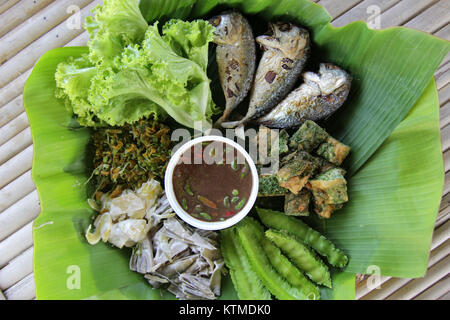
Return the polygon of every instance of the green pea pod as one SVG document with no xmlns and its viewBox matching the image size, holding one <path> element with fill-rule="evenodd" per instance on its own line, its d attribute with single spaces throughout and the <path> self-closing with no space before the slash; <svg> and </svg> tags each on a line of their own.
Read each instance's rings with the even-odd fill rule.
<svg viewBox="0 0 450 320">
<path fill-rule="evenodd" d="M 289 257 L 296 266 L 305 272 L 310 279 L 318 284 L 331 288 L 331 277 L 327 266 L 304 244 L 295 237 L 284 231 L 278 231 L 270 229 L 265 232 L 267 238 L 274 242 L 281 250 L 284 253 Z"/>
<path fill-rule="evenodd" d="M 317 251 L 320 255 L 324 256 L 331 265 L 337 267 L 342 268 L 346 266 L 348 262 L 348 258 L 343 251 L 335 247 L 333 243 L 318 232 L 307 225 L 302 221 L 295 217 L 286 216 L 284 213 L 266 209 L 257 208 L 257 212 L 263 224 L 270 228 L 287 231 L 288 233 L 292 234 Z"/>
<path fill-rule="evenodd" d="M 244 300 L 271 300 L 271 293 L 266 289 L 255 273 L 252 269 L 242 246 L 239 241 L 234 229 L 230 228 L 222 231 L 221 234 L 221 250 L 226 264 L 230 272 L 230 275 L 234 286 L 237 292 L 239 299 Z"/>
<path fill-rule="evenodd" d="M 261 243 L 263 248 L 271 263 L 275 270 L 281 275 L 294 287 L 298 287 L 303 293 L 308 300 L 320 300 L 320 292 L 317 286 L 307 279 L 297 267 L 292 264 L 286 256 L 281 253 L 280 249 L 267 239 L 263 238 Z"/>
<path fill-rule="evenodd" d="M 261 240 L 264 239 L 264 234 L 262 226 L 252 218 L 247 217 L 238 224 L 236 228 L 237 234 L 243 247 L 252 268 L 255 272 L 260 280 L 275 297 L 281 300 L 302 300 L 306 298 L 302 292 L 297 288 L 292 286 L 275 271 L 261 246 Z"/>
</svg>

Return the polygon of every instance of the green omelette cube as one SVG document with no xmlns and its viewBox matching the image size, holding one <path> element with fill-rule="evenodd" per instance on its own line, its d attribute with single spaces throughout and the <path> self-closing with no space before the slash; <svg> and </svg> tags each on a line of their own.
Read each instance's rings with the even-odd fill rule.
<svg viewBox="0 0 450 320">
<path fill-rule="evenodd" d="M 291 191 L 292 193 L 297 194 L 307 183 L 309 178 L 313 176 L 316 173 L 320 166 L 320 160 L 306 152 L 302 151 L 297 151 L 290 154 L 281 160 L 281 167 L 277 174 L 277 178 L 280 185 L 281 186 Z"/>
<path fill-rule="evenodd" d="M 319 157 L 317 158 L 320 160 L 319 173 L 320 174 L 325 172 L 331 169 L 336 168 L 337 168 L 335 164 L 332 163 L 323 158 Z M 342 175 L 345 175 L 345 171 L 343 168 L 344 174 Z"/>
<path fill-rule="evenodd" d="M 332 213 L 337 210 L 342 208 L 343 206 L 343 204 L 331 204 L 319 203 L 315 202 L 314 205 L 314 212 L 320 216 L 322 218 L 328 219 L 330 218 Z"/>
<path fill-rule="evenodd" d="M 332 137 L 328 137 L 326 141 L 319 146 L 316 152 L 319 156 L 336 165 L 341 165 L 344 160 L 350 152 L 350 147 L 340 142 Z"/>
<path fill-rule="evenodd" d="M 258 164 L 267 164 L 270 162 L 278 162 L 280 156 L 288 153 L 289 134 L 284 129 L 280 131 L 271 129 L 261 125 L 259 128 L 257 137 L 258 151 Z M 251 143 L 254 143 L 257 140 L 251 141 Z"/>
<path fill-rule="evenodd" d="M 342 169 L 338 168 L 333 168 L 319 175 L 313 179 L 309 180 L 309 186 L 314 196 L 314 202 L 321 204 L 342 204 L 348 201 L 347 186 L 346 180 L 343 175 L 346 172 Z"/>
<path fill-rule="evenodd" d="M 316 149 L 321 143 L 325 142 L 328 137 L 328 133 L 314 122 L 310 120 L 306 120 L 300 127 L 292 136 L 289 141 L 289 147 L 293 149 L 304 150 L 302 151 L 310 152 Z"/>
<path fill-rule="evenodd" d="M 289 141 L 289 136 L 288 132 L 284 129 L 282 129 L 279 133 L 279 154 L 282 155 L 288 153 L 289 149 L 288 145 Z"/>
<path fill-rule="evenodd" d="M 276 177 L 277 176 L 271 175 L 260 175 L 259 178 L 259 185 L 258 196 L 263 197 L 267 197 L 282 196 L 288 193 L 287 189 L 280 186 Z"/>
<path fill-rule="evenodd" d="M 292 193 L 288 193 L 285 197 L 284 211 L 286 215 L 303 216 L 309 216 L 309 206 L 311 198 L 311 193 L 308 189 L 304 188 L 296 195 Z"/>
</svg>

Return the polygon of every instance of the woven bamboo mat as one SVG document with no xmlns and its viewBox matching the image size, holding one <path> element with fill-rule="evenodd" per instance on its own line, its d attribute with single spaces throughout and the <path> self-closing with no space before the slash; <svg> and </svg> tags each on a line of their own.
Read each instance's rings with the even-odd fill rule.
<svg viewBox="0 0 450 320">
<path fill-rule="evenodd" d="M 74 13 L 79 9 L 81 21 L 90 13 L 91 9 L 103 1 L 81 0 L 0 0 L 0 271 L 0 299 L 35 299 L 35 287 L 33 273 L 33 253 L 32 222 L 40 213 L 39 199 L 31 177 L 33 147 L 28 121 L 23 107 L 22 94 L 24 84 L 38 58 L 48 50 L 64 46 L 85 45 L 89 36 L 81 29 L 72 27 L 78 22 Z M 414 279 L 401 279 L 382 276 L 380 289 L 372 289 L 368 280 L 361 276 L 357 282 L 357 299 L 450 299 L 450 256 L 450 222 L 448 221 L 450 208 L 450 54 L 444 60 L 435 75 L 440 100 L 440 123 L 446 176 L 443 196 L 433 235 L 428 272 L 424 278 Z M 424 31 L 449 40 L 450 36 L 450 0 L 315 0 L 327 9 L 333 18 L 332 25 L 341 26 L 357 20 L 367 21 L 371 27 L 380 29 L 400 25 Z"/>
</svg>

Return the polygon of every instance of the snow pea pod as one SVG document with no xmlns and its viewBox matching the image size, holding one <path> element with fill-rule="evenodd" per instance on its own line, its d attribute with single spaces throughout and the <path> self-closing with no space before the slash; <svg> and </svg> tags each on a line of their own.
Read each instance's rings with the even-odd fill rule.
<svg viewBox="0 0 450 320">
<path fill-rule="evenodd" d="M 346 266 L 348 262 L 348 258 L 343 251 L 335 247 L 333 243 L 318 232 L 307 225 L 299 219 L 295 217 L 286 216 L 284 213 L 266 209 L 257 208 L 257 212 L 263 224 L 270 228 L 273 228 L 279 230 L 284 230 L 291 234 L 292 234 L 317 251 L 320 255 L 324 256 L 331 265 L 337 267 L 341 268 Z"/>
<path fill-rule="evenodd" d="M 305 277 L 297 267 L 292 264 L 286 256 L 281 253 L 280 249 L 267 239 L 263 237 L 262 242 L 263 248 L 271 263 L 275 270 L 287 280 L 292 286 L 297 287 L 301 290 L 307 299 L 312 300 L 320 300 L 320 292 L 317 286 L 315 285 Z"/>
<path fill-rule="evenodd" d="M 281 250 L 284 253 L 290 258 L 295 265 L 305 272 L 310 279 L 318 284 L 331 288 L 331 277 L 328 268 L 308 247 L 293 236 L 284 231 L 278 231 L 270 229 L 265 232 L 266 237 L 276 244 Z"/>
<path fill-rule="evenodd" d="M 264 238 L 264 233 L 261 225 L 251 218 L 247 217 L 240 222 L 236 228 L 238 236 L 252 268 L 258 276 L 261 281 L 275 297 L 281 300 L 292 300 L 296 299 L 300 300 L 305 299 L 304 294 L 297 288 L 292 286 L 275 271 L 260 244 L 262 239 Z"/>
<path fill-rule="evenodd" d="M 222 230 L 221 235 L 221 250 L 226 264 L 230 272 L 231 278 L 240 300 L 271 300 L 271 293 L 266 289 L 256 274 L 251 268 L 243 248 L 238 239 L 234 229 L 229 229 Z"/>
</svg>

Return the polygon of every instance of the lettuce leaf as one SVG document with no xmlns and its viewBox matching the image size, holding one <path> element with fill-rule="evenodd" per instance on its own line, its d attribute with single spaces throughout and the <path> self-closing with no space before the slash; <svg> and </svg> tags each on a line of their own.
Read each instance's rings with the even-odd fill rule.
<svg viewBox="0 0 450 320">
<path fill-rule="evenodd" d="M 210 82 L 206 74 L 206 66 L 201 66 L 195 62 L 177 54 L 167 40 L 159 34 L 157 23 L 148 28 L 142 45 L 129 46 L 125 48 L 120 58 L 116 60 L 113 66 L 105 68 L 93 78 L 88 98 L 95 111 L 96 116 L 101 120 L 112 125 L 121 125 L 125 122 L 132 122 L 149 114 L 167 113 L 180 124 L 193 128 L 195 120 L 201 122 L 203 127 L 211 127 L 209 120 L 212 113 L 213 105 L 209 86 Z M 205 21 L 196 21 L 193 25 L 203 24 L 203 30 L 212 36 L 212 30 Z M 207 48 L 210 37 L 203 35 L 203 40 L 202 46 Z M 180 46 L 178 51 L 181 55 L 181 50 L 189 52 L 189 46 Z M 184 25 L 184 22 L 171 21 L 172 27 L 179 23 Z M 198 48 L 199 53 L 204 48 Z M 157 111 L 160 109 L 164 110 L 164 112 Z"/>
<path fill-rule="evenodd" d="M 76 118 L 80 124 L 86 126 L 121 125 L 135 122 L 142 118 L 152 116 L 163 120 L 168 114 L 180 124 L 192 128 L 195 122 L 199 122 L 204 129 L 211 127 L 210 118 L 216 110 L 211 96 L 210 81 L 207 75 L 208 55 L 208 45 L 213 39 L 214 27 L 204 20 L 188 22 L 175 19 L 167 22 L 160 33 L 157 22 L 149 27 L 139 12 L 138 0 L 109 0 L 101 7 L 96 8 L 95 17 L 86 19 L 85 26 L 91 36 L 88 43 L 89 55 L 63 62 L 58 65 L 55 76 L 57 87 L 56 97 L 64 99 L 68 109 Z"/>
<path fill-rule="evenodd" d="M 207 44 L 212 41 L 214 37 L 212 31 L 213 27 L 209 24 L 201 20 L 190 22 L 172 19 L 165 24 L 163 28 L 163 37 L 164 39 L 178 55 L 182 56 L 195 62 L 202 67 L 205 72 L 208 64 L 208 48 Z"/>
<path fill-rule="evenodd" d="M 120 55 L 126 46 L 138 43 L 142 41 L 148 26 L 146 21 L 140 11 L 139 4 L 140 0 L 105 0 L 102 6 L 99 5 L 95 8 L 93 17 L 90 16 L 86 17 L 84 27 L 89 34 L 90 38 L 88 42 L 89 52 L 89 58 L 93 64 L 111 65 L 116 57 Z"/>
<path fill-rule="evenodd" d="M 55 78 L 57 84 L 56 97 L 64 100 L 66 108 L 69 112 L 72 115 L 76 114 L 81 125 L 92 126 L 96 124 L 91 108 L 91 106 L 87 98 L 88 93 L 90 89 L 90 80 L 96 75 L 97 70 L 88 59 L 87 55 L 83 55 L 78 58 L 71 58 L 67 61 L 59 64 L 56 69 Z"/>
</svg>

